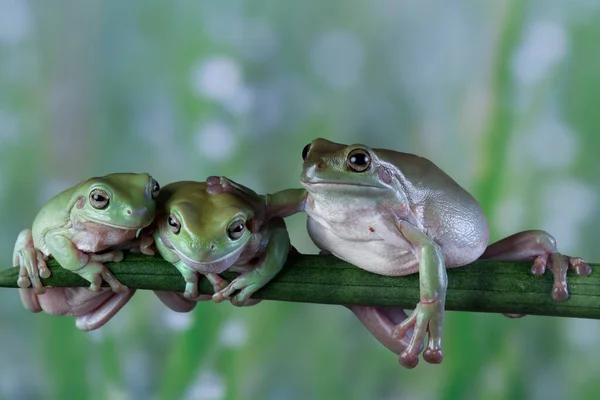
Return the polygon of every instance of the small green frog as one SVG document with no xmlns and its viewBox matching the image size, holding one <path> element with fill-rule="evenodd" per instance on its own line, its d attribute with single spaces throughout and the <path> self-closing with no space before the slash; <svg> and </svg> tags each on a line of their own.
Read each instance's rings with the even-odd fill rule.
<svg viewBox="0 0 600 400">
<path fill-rule="evenodd" d="M 249 297 L 280 271 L 286 259 L 290 246 L 289 237 L 282 218 L 266 220 L 256 212 L 253 205 L 239 195 L 227 193 L 212 195 L 207 192 L 207 184 L 203 182 L 182 181 L 170 184 L 163 187 L 157 201 L 158 205 L 153 234 L 157 250 L 162 257 L 173 264 L 182 274 L 187 284 L 182 299 L 178 293 L 156 292 L 160 299 L 172 308 L 183 309 L 186 300 L 204 300 L 207 296 L 199 296 L 198 281 L 200 274 L 205 275 L 214 287 L 215 293 L 212 297 L 217 303 L 229 298 L 235 306 L 249 305 L 257 303 Z M 230 283 L 218 275 L 226 270 L 242 273 Z M 247 188 L 242 188 L 255 196 L 263 198 Z"/>
<path fill-rule="evenodd" d="M 78 274 L 90 282 L 90 291 L 100 292 L 103 279 L 109 284 L 113 292 L 127 292 L 127 288 L 119 282 L 103 263 L 121 261 L 124 253 L 116 247 L 124 246 L 135 239 L 139 231 L 152 223 L 156 208 L 155 200 L 158 196 L 160 188 L 157 182 L 148 174 L 119 173 L 89 179 L 55 196 L 43 207 L 34 220 L 32 228 L 23 230 L 18 236 L 13 255 L 14 265 L 20 267 L 18 282 L 19 288 L 28 288 L 32 286 L 36 294 L 43 294 L 45 290 L 39 278 L 48 278 L 50 273 L 45 261 L 50 256 L 54 257 L 62 267 Z"/>
<path fill-rule="evenodd" d="M 301 180 L 304 189 L 290 189 L 266 196 L 266 218 L 287 216 L 302 211 L 306 212 L 308 233 L 319 248 L 361 268 L 381 275 L 398 276 L 420 272 L 420 300 L 410 317 L 401 322 L 402 313 L 393 309 L 353 306 L 349 307 L 382 343 L 400 355 L 399 362 L 409 368 L 416 366 L 427 332 L 429 338 L 423 358 L 430 363 L 440 363 L 443 358 L 441 342 L 443 314 L 447 282 L 446 268 L 463 266 L 482 256 L 491 259 L 534 261 L 533 273 L 541 274 L 549 264 L 555 274 L 554 299 L 561 300 L 568 297 L 566 289 L 566 270 L 570 267 L 583 276 L 590 273 L 590 267 L 579 258 L 565 257 L 558 253 L 554 239 L 544 231 L 529 231 L 514 235 L 486 248 L 489 237 L 488 222 L 478 202 L 451 178 L 427 159 L 415 155 L 383 149 L 374 149 L 358 144 L 348 146 L 317 138 L 301 151 L 304 164 Z M 238 185 L 225 179 L 213 180 L 209 189 L 211 193 L 240 192 Z"/>
</svg>

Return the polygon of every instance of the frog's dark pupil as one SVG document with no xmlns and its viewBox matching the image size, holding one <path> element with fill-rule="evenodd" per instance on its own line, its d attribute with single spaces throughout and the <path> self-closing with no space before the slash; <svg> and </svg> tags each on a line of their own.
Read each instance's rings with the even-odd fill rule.
<svg viewBox="0 0 600 400">
<path fill-rule="evenodd" d="M 172 217 L 169 217 L 168 221 L 169 225 L 173 227 L 177 227 L 177 223 L 175 221 Z"/>
<path fill-rule="evenodd" d="M 307 144 L 304 148 L 302 152 L 302 156 L 303 160 L 306 160 L 307 156 L 311 146 L 310 144 Z"/>
<path fill-rule="evenodd" d="M 153 190 L 154 192 L 159 191 L 160 187 L 158 183 L 155 181 L 154 180 L 153 186 Z"/>
<path fill-rule="evenodd" d="M 360 166 L 366 165 L 369 161 L 369 157 L 365 154 L 357 154 L 352 156 L 351 155 L 350 161 L 354 164 Z"/>
<path fill-rule="evenodd" d="M 98 194 L 93 194 L 92 196 L 93 200 L 97 202 L 101 202 L 105 201 L 105 198 L 102 196 Z"/>
<path fill-rule="evenodd" d="M 243 225 L 240 223 L 238 223 L 238 224 L 234 226 L 234 232 L 241 232 L 243 229 Z"/>
</svg>

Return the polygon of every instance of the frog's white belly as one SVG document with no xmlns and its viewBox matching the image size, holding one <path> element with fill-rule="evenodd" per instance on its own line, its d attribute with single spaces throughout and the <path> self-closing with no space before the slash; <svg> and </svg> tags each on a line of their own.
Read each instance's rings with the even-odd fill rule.
<svg viewBox="0 0 600 400">
<path fill-rule="evenodd" d="M 308 211 L 308 218 L 307 226 L 310 237 L 319 248 L 330 252 L 334 255 L 362 269 L 382 275 L 397 276 L 410 274 L 418 271 L 418 260 L 411 251 L 408 243 L 404 246 L 393 245 L 382 239 L 378 232 L 383 230 L 380 216 L 355 214 L 342 222 L 334 222 L 317 217 L 313 218 Z"/>
</svg>

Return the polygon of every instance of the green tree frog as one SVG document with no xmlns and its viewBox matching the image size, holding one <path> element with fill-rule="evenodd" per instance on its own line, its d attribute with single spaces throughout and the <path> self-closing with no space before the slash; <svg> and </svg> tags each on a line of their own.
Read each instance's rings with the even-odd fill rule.
<svg viewBox="0 0 600 400">
<path fill-rule="evenodd" d="M 319 248 L 361 268 L 381 275 L 398 276 L 419 272 L 420 278 L 420 300 L 411 315 L 404 319 L 402 311 L 388 308 L 351 306 L 350 308 L 381 342 L 399 355 L 399 363 L 409 368 L 416 366 L 427 332 L 429 337 L 423 358 L 430 363 L 440 363 L 442 359 L 442 324 L 447 282 L 446 268 L 463 266 L 482 256 L 491 259 L 534 261 L 533 273 L 542 274 L 548 264 L 556 277 L 552 296 L 557 300 L 566 299 L 566 270 L 570 267 L 583 275 L 589 274 L 591 268 L 579 258 L 565 257 L 558 253 L 554 239 L 544 231 L 529 231 L 514 235 L 486 248 L 489 238 L 488 222 L 478 202 L 451 178 L 427 159 L 415 155 L 383 149 L 374 149 L 358 144 L 348 146 L 317 138 L 303 149 L 302 189 L 289 189 L 265 197 L 267 217 L 284 217 L 303 210 L 308 216 L 307 226 L 310 237 Z M 225 179 L 211 180 L 210 193 L 239 192 L 238 185 Z"/>
<path fill-rule="evenodd" d="M 155 199 L 158 197 L 160 186 L 149 174 L 118 173 L 89 179 L 55 196 L 43 207 L 34 220 L 32 228 L 23 230 L 18 236 L 13 255 L 13 264 L 20 267 L 18 286 L 25 289 L 31 286 L 37 295 L 45 292 L 39 277 L 48 277 L 50 273 L 45 261 L 50 256 L 54 257 L 63 267 L 81 276 L 91 283 L 89 290 L 96 292 L 100 291 L 103 278 L 109 284 L 113 292 L 126 292 L 127 288 L 119 282 L 103 263 L 120 261 L 123 257 L 123 251 L 114 248 L 134 240 L 140 230 L 150 225 L 154 218 L 156 207 Z"/>
<path fill-rule="evenodd" d="M 289 237 L 282 218 L 276 218 L 266 221 L 255 209 L 253 205 L 237 194 L 225 193 L 214 195 L 208 194 L 206 182 L 183 181 L 170 184 L 163 187 L 157 201 L 157 212 L 154 227 L 154 240 L 159 254 L 166 260 L 172 263 L 182 274 L 186 282 L 183 298 L 178 292 L 156 292 L 160 299 L 172 308 L 180 310 L 185 308 L 186 300 L 205 300 L 208 296 L 199 296 L 198 281 L 201 274 L 206 276 L 214 287 L 213 301 L 219 302 L 228 299 L 236 306 L 249 305 L 257 303 L 249 297 L 268 282 L 282 267 L 286 259 L 290 246 Z M 242 273 L 230 283 L 217 275 L 225 270 Z M 243 189 L 260 198 L 248 188 Z"/>
</svg>

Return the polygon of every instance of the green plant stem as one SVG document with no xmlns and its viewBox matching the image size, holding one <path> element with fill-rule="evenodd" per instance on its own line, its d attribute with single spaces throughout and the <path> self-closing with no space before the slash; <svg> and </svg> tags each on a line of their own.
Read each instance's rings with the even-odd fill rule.
<svg viewBox="0 0 600 400">
<path fill-rule="evenodd" d="M 593 272 L 589 277 L 568 276 L 569 300 L 556 303 L 551 297 L 553 278 L 550 272 L 540 277 L 530 274 L 530 263 L 523 263 L 479 260 L 469 265 L 448 270 L 448 290 L 446 302 L 446 310 L 541 315 L 600 319 L 600 264 L 592 264 Z M 414 307 L 419 299 L 419 280 L 417 274 L 400 277 L 381 276 L 362 270 L 332 256 L 302 255 L 291 255 L 282 271 L 268 284 L 252 296 L 258 299 L 331 304 Z M 169 263 L 159 257 L 130 254 L 120 263 L 106 263 L 121 282 L 131 288 L 183 292 L 185 283 L 178 271 Z M 60 267 L 52 258 L 48 263 L 53 276 L 42 280 L 43 285 L 57 287 L 78 287 L 90 285 L 83 278 Z M 0 272 L 0 287 L 17 288 L 18 268 L 11 268 Z M 206 279 L 200 279 L 199 289 L 201 293 L 212 294 L 212 287 Z M 226 279 L 232 280 L 238 274 L 226 272 L 221 275 Z"/>
</svg>

